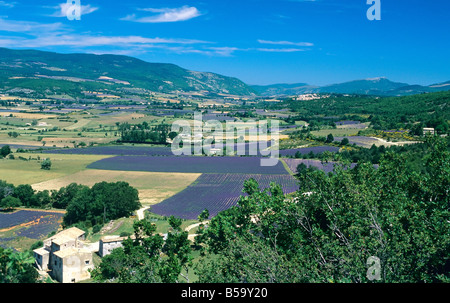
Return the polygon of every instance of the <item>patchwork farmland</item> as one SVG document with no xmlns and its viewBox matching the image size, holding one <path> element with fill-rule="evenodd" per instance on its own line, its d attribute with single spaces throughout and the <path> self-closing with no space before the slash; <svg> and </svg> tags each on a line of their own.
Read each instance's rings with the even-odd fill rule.
<svg viewBox="0 0 450 303">
<path fill-rule="evenodd" d="M 169 216 L 173 215 L 185 219 L 196 219 L 203 209 L 208 209 L 212 217 L 219 212 L 237 204 L 242 192 L 244 181 L 253 178 L 259 183 L 262 189 L 268 187 L 271 182 L 275 182 L 281 185 L 285 193 L 292 193 L 298 189 L 297 180 L 288 173 L 280 160 L 276 166 L 270 167 L 264 167 L 260 165 L 261 157 L 215 157 L 193 156 L 177 156 L 169 155 L 170 149 L 159 147 L 104 146 L 95 148 L 54 150 L 54 153 L 70 154 L 113 155 L 117 156 L 93 162 L 87 166 L 87 170 L 61 178 L 34 185 L 34 188 L 51 189 L 67 185 L 71 181 L 91 185 L 88 180 L 97 179 L 100 175 L 109 180 L 117 180 L 121 178 L 137 188 L 143 201 L 144 205 L 151 205 L 150 211 L 163 216 Z M 176 191 L 171 191 L 161 199 L 161 182 L 172 188 L 180 188 Z M 146 187 L 146 183 L 153 185 Z M 156 189 L 151 191 L 150 187 Z M 175 186 L 174 182 L 180 185 Z M 181 180 L 176 177 L 180 176 Z"/>
<path fill-rule="evenodd" d="M 219 212 L 236 205 L 242 193 L 243 182 L 253 177 L 260 185 L 261 189 L 269 187 L 270 183 L 274 182 L 281 185 L 285 193 L 292 193 L 298 189 L 297 180 L 291 176 L 280 161 L 274 166 L 265 167 L 260 165 L 260 157 L 231 157 L 173 156 L 162 157 L 154 156 L 118 156 L 91 163 L 88 168 L 93 169 L 148 172 L 166 172 L 196 174 L 202 174 L 192 184 L 182 191 L 151 207 L 150 211 L 163 216 L 174 216 L 186 219 L 196 219 L 201 212 L 206 208 L 213 217 Z"/>
</svg>

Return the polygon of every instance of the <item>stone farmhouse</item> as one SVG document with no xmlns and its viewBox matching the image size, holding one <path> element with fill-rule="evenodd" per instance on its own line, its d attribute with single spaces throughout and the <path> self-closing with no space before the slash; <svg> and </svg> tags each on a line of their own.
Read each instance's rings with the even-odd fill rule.
<svg viewBox="0 0 450 303">
<path fill-rule="evenodd" d="M 122 247 L 122 243 L 124 240 L 128 238 L 129 237 L 111 236 L 107 236 L 102 238 L 99 242 L 99 249 L 98 253 L 100 257 L 103 257 L 110 254 L 111 253 L 113 249 L 117 248 Z"/>
<path fill-rule="evenodd" d="M 131 239 L 135 239 L 135 238 L 136 237 L 134 235 L 122 237 L 118 236 L 106 236 L 101 239 L 100 239 L 99 243 L 98 256 L 103 257 L 110 254 L 111 253 L 113 249 L 118 248 L 123 246 L 122 242 L 130 237 Z M 164 234 L 160 233 L 161 238 L 162 236 L 164 241 L 167 239 L 167 234 Z"/>
<path fill-rule="evenodd" d="M 83 241 L 85 238 L 85 232 L 75 227 L 61 231 L 61 232 L 45 240 L 42 248 L 35 249 L 33 252 L 37 266 L 39 270 L 48 272 L 50 276 L 59 282 L 64 283 L 72 283 L 91 278 L 88 270 L 94 268 L 93 261 L 92 251 L 84 247 Z"/>
<path fill-rule="evenodd" d="M 96 253 L 101 257 L 108 255 L 116 248 L 121 247 L 123 242 L 128 236 L 124 237 L 116 236 L 106 236 L 94 243 L 85 242 L 85 231 L 74 227 L 63 230 L 63 231 L 43 241 L 44 243 L 43 247 L 33 250 L 33 254 L 35 259 L 35 264 L 39 271 L 49 274 L 52 278 L 61 283 L 73 283 L 88 279 L 90 278 L 89 270 L 94 268 L 93 259 L 93 254 Z M 167 234 L 160 234 L 165 241 L 167 238 Z M 134 240 L 134 234 L 129 237 Z"/>
</svg>

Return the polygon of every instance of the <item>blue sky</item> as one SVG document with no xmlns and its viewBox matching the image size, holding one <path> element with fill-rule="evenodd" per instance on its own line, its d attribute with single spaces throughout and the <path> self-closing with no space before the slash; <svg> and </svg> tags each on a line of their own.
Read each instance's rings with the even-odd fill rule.
<svg viewBox="0 0 450 303">
<path fill-rule="evenodd" d="M 0 47 L 22 49 L 29 48 L 66 53 L 81 52 L 100 54 L 109 53 L 133 56 L 147 61 L 173 63 L 192 70 L 213 72 L 236 77 L 249 84 L 300 83 L 323 85 L 368 78 L 386 77 L 394 81 L 426 85 L 450 80 L 450 0 L 381 0 L 381 20 L 369 21 L 365 13 L 372 6 L 365 0 L 241 0 L 211 1 L 147 0 L 108 1 L 104 0 L 79 0 L 82 7 L 81 20 L 67 20 L 67 0 L 0 0 Z"/>
</svg>

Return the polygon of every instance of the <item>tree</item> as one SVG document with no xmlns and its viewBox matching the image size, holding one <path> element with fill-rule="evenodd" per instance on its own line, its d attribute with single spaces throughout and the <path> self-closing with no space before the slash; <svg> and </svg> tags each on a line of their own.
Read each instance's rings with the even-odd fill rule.
<svg viewBox="0 0 450 303">
<path fill-rule="evenodd" d="M 17 186 L 14 190 L 13 196 L 17 198 L 21 201 L 21 205 L 28 207 L 32 206 L 34 197 L 34 190 L 30 185 L 26 184 L 22 184 Z"/>
<path fill-rule="evenodd" d="M 67 226 L 81 222 L 88 222 L 89 225 L 103 224 L 110 220 L 131 216 L 132 212 L 141 207 L 138 195 L 138 191 L 125 182 L 116 182 L 114 183 L 102 182 L 96 184 L 91 188 L 86 186 L 73 184 L 69 185 L 66 189 L 56 195 L 56 200 L 61 199 L 57 203 L 62 206 L 67 204 L 66 213 L 64 217 L 64 224 Z"/>
<path fill-rule="evenodd" d="M 5 198 L 14 193 L 15 187 L 13 184 L 10 184 L 2 180 L 0 180 L 0 199 L 1 199 Z"/>
<path fill-rule="evenodd" d="M 29 252 L 19 252 L 15 253 L 10 249 L 5 249 L 0 246 L 0 283 L 36 283 L 39 275 L 35 268 L 33 267 L 34 259 Z"/>
<path fill-rule="evenodd" d="M 126 217 L 132 214 L 132 212 L 138 209 L 141 205 L 139 201 L 138 191 L 126 182 L 121 181 L 116 183 L 101 182 L 94 185 L 91 190 L 94 203 L 91 207 L 94 216 L 102 216 L 105 221 L 122 217 Z"/>
<path fill-rule="evenodd" d="M 51 169 L 52 163 L 50 159 L 51 158 L 49 158 L 45 159 L 44 161 L 42 161 L 41 165 L 41 169 L 48 170 L 50 170 Z"/>
<path fill-rule="evenodd" d="M 203 234 L 206 253 L 196 270 L 202 282 L 371 282 L 400 282 L 405 283 L 450 281 L 450 233 L 448 225 L 450 221 L 450 199 L 448 193 L 450 186 L 450 155 L 444 138 L 428 138 L 428 149 L 424 172 L 411 171 L 408 167 L 405 155 L 387 152 L 383 155 L 378 168 L 369 163 L 361 163 L 353 169 L 335 168 L 335 174 L 327 174 L 319 170 L 305 172 L 303 189 L 293 198 L 285 197 L 274 184 L 266 191 L 254 190 L 258 187 L 252 182 L 244 188 L 250 189 L 247 196 L 241 197 L 237 206 L 220 213 L 212 219 Z M 375 256 L 380 260 L 380 280 L 369 280 L 368 260 Z"/>
<path fill-rule="evenodd" d="M 49 191 L 48 190 L 44 190 L 42 191 L 36 192 L 33 196 L 31 200 L 31 205 L 29 206 L 35 207 L 46 208 L 50 208 L 53 202 L 53 200 Z"/>
<path fill-rule="evenodd" d="M 66 209 L 66 213 L 63 218 L 64 225 L 69 226 L 76 223 L 80 222 L 85 221 L 92 218 L 91 212 L 89 210 L 91 204 L 92 206 L 92 199 L 90 189 L 89 187 L 82 185 L 78 187 L 74 195 L 70 201 L 69 201 Z"/>
<path fill-rule="evenodd" d="M 1 147 L 0 151 L 0 155 L 4 157 L 5 157 L 11 153 L 11 150 L 9 145 L 5 145 Z"/>
<path fill-rule="evenodd" d="M 414 124 L 411 130 L 411 133 L 414 135 L 419 136 L 423 136 L 423 124 L 421 123 L 417 123 L 415 124 Z"/>
<path fill-rule="evenodd" d="M 173 131 L 171 131 L 170 133 L 169 131 L 168 137 L 172 140 L 174 140 L 178 135 L 178 133 Z"/>
<path fill-rule="evenodd" d="M 198 217 L 198 219 L 200 222 L 204 222 L 204 221 L 208 220 L 208 219 L 210 215 L 208 209 L 206 209 L 202 211 Z"/>
<path fill-rule="evenodd" d="M 343 146 L 345 146 L 349 144 L 349 142 L 348 138 L 343 138 L 341 141 L 340 145 Z"/>
<path fill-rule="evenodd" d="M 14 131 L 15 132 L 8 132 L 8 136 L 10 137 L 17 138 L 19 135 L 19 133 L 18 133 Z"/>
<path fill-rule="evenodd" d="M 188 281 L 188 275 L 181 272 L 184 270 L 186 274 L 191 263 L 191 250 L 187 232 L 180 230 L 179 219 L 172 217 L 170 223 L 173 231 L 168 233 L 166 241 L 156 231 L 156 226 L 145 219 L 137 221 L 133 224 L 134 232 L 134 239 L 129 238 L 123 241 L 123 247 L 114 249 L 111 254 L 103 258 L 101 264 L 94 269 L 92 273 L 93 279 L 99 281 L 114 280 L 124 283 L 153 283 L 157 282 L 170 283 L 179 282 L 181 277 Z"/>
<path fill-rule="evenodd" d="M 9 209 L 13 209 L 17 207 L 19 207 L 22 205 L 21 200 L 12 196 L 7 196 L 7 197 L 2 199 L 0 202 L 0 207 Z"/>
<path fill-rule="evenodd" d="M 330 134 L 332 133 L 328 134 L 325 142 L 328 143 L 332 143 L 334 140 L 334 138 L 332 134 Z"/>
<path fill-rule="evenodd" d="M 52 195 L 53 207 L 56 208 L 65 209 L 75 196 L 79 190 L 80 190 L 86 186 L 82 185 L 79 185 L 75 183 L 72 183 L 68 185 L 68 186 L 60 188 L 59 191 L 53 192 Z"/>
</svg>

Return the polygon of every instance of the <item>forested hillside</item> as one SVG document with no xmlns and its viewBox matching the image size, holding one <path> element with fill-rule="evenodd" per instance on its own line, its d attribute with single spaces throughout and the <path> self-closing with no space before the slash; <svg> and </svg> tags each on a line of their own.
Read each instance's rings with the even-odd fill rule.
<svg viewBox="0 0 450 303">
<path fill-rule="evenodd" d="M 333 95 L 319 99 L 306 101 L 299 101 L 290 99 L 285 101 L 283 105 L 278 105 L 273 107 L 288 108 L 297 113 L 298 118 L 306 121 L 330 118 L 334 116 L 342 117 L 344 116 L 350 119 L 355 119 L 365 122 L 371 122 L 374 129 L 387 129 L 412 128 L 414 123 L 422 123 L 423 126 L 434 127 L 439 132 L 444 133 L 449 130 L 450 110 L 450 92 L 436 92 L 438 93 L 420 94 L 411 96 L 395 97 L 381 97 L 354 95 Z"/>
</svg>

